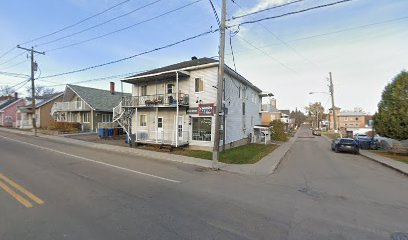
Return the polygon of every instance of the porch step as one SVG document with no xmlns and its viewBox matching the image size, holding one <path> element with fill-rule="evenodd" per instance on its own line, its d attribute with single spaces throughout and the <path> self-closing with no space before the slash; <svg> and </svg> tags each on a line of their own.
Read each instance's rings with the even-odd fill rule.
<svg viewBox="0 0 408 240">
<path fill-rule="evenodd" d="M 174 147 L 170 145 L 166 145 L 162 144 L 161 146 L 160 144 L 160 149 L 167 150 L 170 152 L 172 152 L 174 148 Z"/>
</svg>

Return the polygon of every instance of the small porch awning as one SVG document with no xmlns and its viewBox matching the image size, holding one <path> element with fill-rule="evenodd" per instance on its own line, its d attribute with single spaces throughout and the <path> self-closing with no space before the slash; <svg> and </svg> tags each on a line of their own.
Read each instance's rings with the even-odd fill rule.
<svg viewBox="0 0 408 240">
<path fill-rule="evenodd" d="M 162 72 L 158 73 L 144 75 L 131 77 L 127 78 L 124 79 L 123 82 L 132 83 L 146 82 L 153 81 L 158 81 L 175 80 L 176 78 L 177 73 L 175 72 L 178 72 L 178 76 L 180 80 L 183 79 L 187 78 L 191 75 L 188 73 L 190 72 L 173 70 L 173 71 Z"/>
</svg>

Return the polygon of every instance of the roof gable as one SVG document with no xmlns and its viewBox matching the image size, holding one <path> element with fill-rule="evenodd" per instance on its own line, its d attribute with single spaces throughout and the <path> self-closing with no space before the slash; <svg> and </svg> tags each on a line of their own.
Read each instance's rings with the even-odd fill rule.
<svg viewBox="0 0 408 240">
<path fill-rule="evenodd" d="M 75 93 L 93 109 L 97 111 L 112 111 L 114 107 L 118 105 L 122 99 L 122 92 L 116 92 L 112 94 L 107 90 L 85 87 L 76 85 L 72 85 L 68 84 L 67 87 L 71 89 Z M 123 96 L 131 96 L 131 94 L 127 93 L 123 93 Z"/>
<path fill-rule="evenodd" d="M 20 101 L 24 99 L 18 99 L 12 98 L 14 99 L 9 99 L 4 101 L 0 101 L 0 110 L 3 110 Z"/>
</svg>

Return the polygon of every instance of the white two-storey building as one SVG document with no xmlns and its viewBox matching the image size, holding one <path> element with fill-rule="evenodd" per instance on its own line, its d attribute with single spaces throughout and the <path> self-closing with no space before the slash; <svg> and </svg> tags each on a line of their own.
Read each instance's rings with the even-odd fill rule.
<svg viewBox="0 0 408 240">
<path fill-rule="evenodd" d="M 121 124 L 129 134 L 134 136 L 136 143 L 161 144 L 176 146 L 188 146 L 192 148 L 210 150 L 213 145 L 215 126 L 214 128 L 216 103 L 218 61 L 210 58 L 202 58 L 198 59 L 193 57 L 191 60 L 160 68 L 129 77 L 121 81 L 132 84 L 132 96 L 124 98 L 120 104 L 114 109 L 113 119 Z M 226 65 L 224 86 L 225 90 L 223 100 L 224 106 L 224 115 L 222 120 L 225 124 L 225 134 L 221 134 L 221 144 L 228 148 L 248 143 L 255 140 L 254 127 L 262 122 L 260 113 L 263 95 L 260 89 Z"/>
</svg>

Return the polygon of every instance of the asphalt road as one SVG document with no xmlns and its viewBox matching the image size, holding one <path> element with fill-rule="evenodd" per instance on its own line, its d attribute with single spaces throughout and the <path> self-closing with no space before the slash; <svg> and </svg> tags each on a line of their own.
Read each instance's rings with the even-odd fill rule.
<svg viewBox="0 0 408 240">
<path fill-rule="evenodd" d="M 330 152 L 329 142 L 322 137 L 312 137 L 307 129 L 303 127 L 298 138 L 275 174 L 267 176 L 247 176 L 220 171 L 216 172 L 198 167 L 84 148 L 50 141 L 45 139 L 11 134 L 0 131 L 0 240 L 26 239 L 35 240 L 79 239 L 89 240 L 116 239 L 282 239 L 392 239 L 391 235 L 396 232 L 408 232 L 408 178 L 394 171 L 360 156 Z"/>
</svg>

